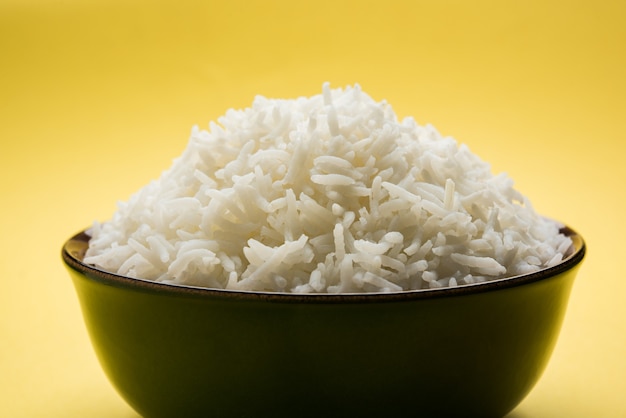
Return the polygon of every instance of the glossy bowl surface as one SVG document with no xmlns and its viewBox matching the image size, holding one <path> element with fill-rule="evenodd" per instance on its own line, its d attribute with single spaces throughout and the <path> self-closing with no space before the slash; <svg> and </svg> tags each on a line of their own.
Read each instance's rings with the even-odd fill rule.
<svg viewBox="0 0 626 418">
<path fill-rule="evenodd" d="M 105 372 L 122 397 L 143 417 L 420 417 L 455 416 L 500 417 L 506 415 L 529 393 L 545 368 L 558 337 L 574 278 L 586 251 L 583 239 L 568 227 L 563 230 L 574 239 L 574 252 L 559 265 L 531 274 L 479 284 L 446 289 L 412 291 L 386 294 L 301 295 L 278 293 L 239 292 L 170 285 L 123 277 L 96 269 L 81 262 L 90 238 L 83 232 L 66 241 L 61 255 L 73 280 L 94 349 Z"/>
</svg>

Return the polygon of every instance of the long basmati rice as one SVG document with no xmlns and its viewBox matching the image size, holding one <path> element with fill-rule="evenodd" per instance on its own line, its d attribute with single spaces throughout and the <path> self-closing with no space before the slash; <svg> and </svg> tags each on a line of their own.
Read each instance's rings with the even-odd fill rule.
<svg viewBox="0 0 626 418">
<path fill-rule="evenodd" d="M 186 150 L 158 180 L 151 182 L 119 206 L 111 221 L 94 223 L 85 262 L 105 270 L 137 278 L 195 286 L 240 290 L 316 293 L 390 292 L 464 285 L 536 271 L 560 262 L 572 246 L 569 238 L 559 233 L 559 225 L 538 215 L 505 174 L 493 176 L 488 165 L 451 137 L 442 137 L 431 125 L 419 126 L 411 117 L 400 121 L 386 102 L 376 102 L 357 86 L 334 90 L 324 83 L 322 95 L 291 100 L 257 97 L 250 109 L 230 110 L 206 131 L 194 127 Z"/>
</svg>

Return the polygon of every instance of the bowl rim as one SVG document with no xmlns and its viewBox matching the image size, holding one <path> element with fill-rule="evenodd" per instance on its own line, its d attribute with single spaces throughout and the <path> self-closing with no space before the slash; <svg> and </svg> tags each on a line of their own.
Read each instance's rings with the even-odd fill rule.
<svg viewBox="0 0 626 418">
<path fill-rule="evenodd" d="M 76 234 L 64 243 L 62 250 L 62 258 L 66 266 L 101 284 L 146 292 L 191 297 L 267 301 L 290 303 L 298 302 L 315 303 L 371 303 L 390 302 L 449 297 L 490 292 L 519 286 L 548 279 L 572 269 L 581 263 L 586 253 L 586 245 L 581 235 L 567 226 L 562 226 L 559 231 L 572 239 L 573 248 L 564 260 L 553 266 L 530 273 L 483 282 L 452 287 L 410 290 L 393 292 L 345 293 L 301 293 L 258 291 L 248 291 L 211 288 L 159 282 L 138 278 L 132 278 L 103 270 L 82 262 L 90 237 L 86 229 Z"/>
</svg>

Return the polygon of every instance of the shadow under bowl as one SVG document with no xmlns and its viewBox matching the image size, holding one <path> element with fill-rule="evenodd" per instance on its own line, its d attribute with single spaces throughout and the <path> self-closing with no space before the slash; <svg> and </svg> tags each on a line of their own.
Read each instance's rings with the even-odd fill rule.
<svg viewBox="0 0 626 418">
<path fill-rule="evenodd" d="M 66 242 L 61 255 L 73 280 L 93 347 L 107 376 L 126 402 L 144 417 L 415 417 L 502 417 L 515 408 L 532 389 L 545 368 L 557 339 L 575 276 L 586 251 L 582 237 L 569 228 L 562 229 L 574 242 L 574 250 L 561 264 L 535 273 L 457 288 L 411 291 L 387 294 L 324 294 L 308 295 L 230 291 L 180 286 L 124 277 L 97 269 L 82 262 L 90 238 L 83 231 Z"/>
</svg>

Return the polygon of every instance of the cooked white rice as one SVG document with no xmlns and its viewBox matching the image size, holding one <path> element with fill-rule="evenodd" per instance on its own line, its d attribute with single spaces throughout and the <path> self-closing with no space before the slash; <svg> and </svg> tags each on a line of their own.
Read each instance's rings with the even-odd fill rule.
<svg viewBox="0 0 626 418">
<path fill-rule="evenodd" d="M 431 125 L 420 126 L 410 117 L 400 122 L 387 102 L 376 102 L 357 86 L 331 90 L 325 83 L 322 94 L 290 100 L 257 97 L 249 109 L 230 110 L 206 131 L 194 127 L 187 149 L 159 179 L 145 186 L 120 206 L 110 221 L 93 225 L 85 262 L 118 274 L 163 282 L 224 289 L 314 293 L 388 292 L 464 285 L 531 272 L 559 263 L 571 247 L 571 239 L 559 233 L 559 225 L 538 215 L 505 174 L 491 175 L 490 166 L 452 138 L 441 136 Z"/>
</svg>

